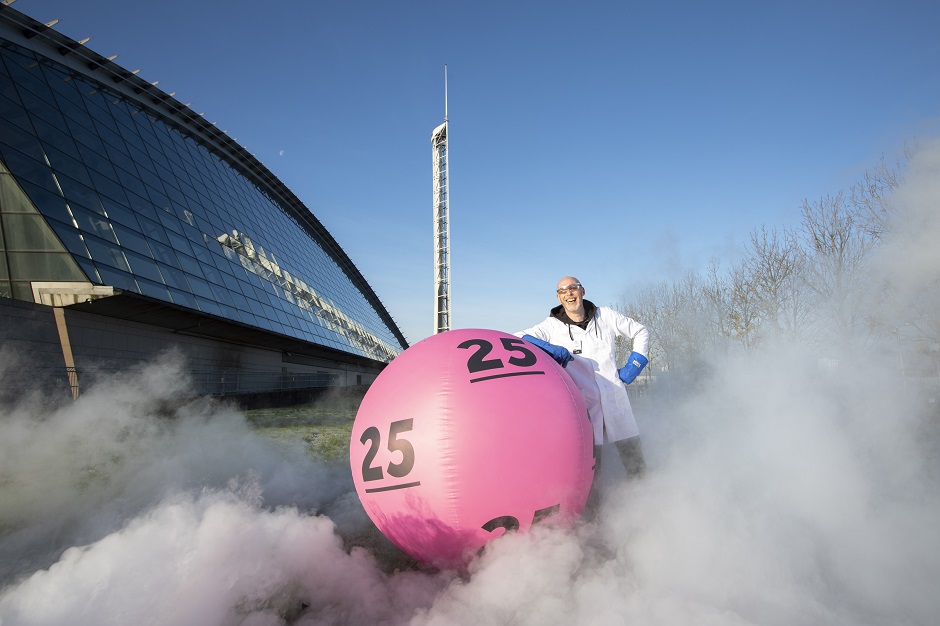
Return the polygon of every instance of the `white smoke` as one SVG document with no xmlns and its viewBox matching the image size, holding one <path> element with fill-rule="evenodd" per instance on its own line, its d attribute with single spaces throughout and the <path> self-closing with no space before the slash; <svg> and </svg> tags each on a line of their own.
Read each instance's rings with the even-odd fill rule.
<svg viewBox="0 0 940 626">
<path fill-rule="evenodd" d="M 354 493 L 348 467 L 324 464 L 256 435 L 239 412 L 210 401 L 178 405 L 185 386 L 173 357 L 89 391 L 73 404 L 48 410 L 29 400 L 0 416 L 0 625 L 41 624 L 515 624 L 928 625 L 940 622 L 940 602 L 934 588 L 940 577 L 940 426 L 938 390 L 898 376 L 887 343 L 862 352 L 827 353 L 839 366 L 821 371 L 812 348 L 770 344 L 751 354 L 703 359 L 709 369 L 690 388 L 663 387 L 635 403 L 649 469 L 642 481 L 626 484 L 605 476 L 606 499 L 597 520 L 566 531 L 547 527 L 498 539 L 462 575 L 416 568 L 381 541 L 361 540 L 374 532 Z M 920 220 L 910 232 L 938 232 L 936 144 L 926 146 L 908 182 L 898 193 L 905 208 L 898 219 Z M 929 248 L 904 254 L 905 246 L 888 241 L 877 284 L 928 284 L 937 269 Z M 604 452 L 605 465 L 617 462 L 616 453 Z M 914 286 L 902 293 L 922 296 Z"/>
<path fill-rule="evenodd" d="M 387 579 L 375 557 L 361 548 L 347 549 L 333 519 L 343 522 L 347 535 L 356 536 L 368 522 L 352 490 L 347 468 L 319 464 L 297 450 L 258 437 L 240 413 L 217 403 L 198 401 L 178 406 L 186 391 L 178 358 L 168 356 L 153 365 L 90 390 L 74 403 L 42 414 L 25 404 L 0 417 L 0 581 L 8 586 L 0 594 L 0 624 L 187 624 L 282 623 L 311 611 L 320 623 L 364 623 L 389 620 L 413 610 L 413 598 L 428 602 L 421 589 L 435 590 L 436 582 L 408 592 L 414 572 Z"/>
<path fill-rule="evenodd" d="M 896 190 L 892 197 L 896 210 L 888 219 L 889 234 L 880 252 L 876 278 L 889 286 L 903 307 L 929 307 L 934 314 L 940 304 L 940 242 L 940 139 L 933 139 L 922 144 L 911 158 L 905 173 L 905 183 Z M 909 311 L 901 311 L 914 318 Z"/>
<path fill-rule="evenodd" d="M 800 368 L 800 354 L 782 349 L 759 358 L 720 363 L 701 391 L 679 402 L 657 399 L 658 407 L 646 406 L 644 444 L 651 470 L 640 483 L 612 488 L 601 520 L 570 535 L 559 533 L 513 538 L 496 546 L 477 565 L 469 581 L 451 587 L 412 623 L 422 624 L 482 623 L 487 624 L 933 624 L 940 615 L 940 602 L 932 591 L 940 572 L 940 536 L 933 530 L 940 518 L 937 484 L 937 438 L 921 401 L 892 386 L 874 387 L 861 364 L 843 375 L 822 377 L 812 367 Z"/>
</svg>

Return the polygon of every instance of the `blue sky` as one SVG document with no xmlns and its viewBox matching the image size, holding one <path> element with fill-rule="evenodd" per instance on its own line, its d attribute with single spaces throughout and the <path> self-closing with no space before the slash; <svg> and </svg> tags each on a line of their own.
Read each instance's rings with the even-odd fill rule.
<svg viewBox="0 0 940 626">
<path fill-rule="evenodd" d="M 579 276 L 595 304 L 616 304 L 646 285 L 702 269 L 712 256 L 732 264 L 753 228 L 798 226 L 800 201 L 844 190 L 881 156 L 898 157 L 906 140 L 936 136 L 940 128 L 940 4 L 934 1 L 853 2 L 627 2 L 485 1 L 467 2 L 166 0 L 157 4 L 111 0 L 17 0 L 15 8 L 41 21 L 61 20 L 55 28 L 76 39 L 92 36 L 89 47 L 154 82 L 216 123 L 264 162 L 321 220 L 356 263 L 412 343 L 433 333 L 433 276 L 430 132 L 444 116 L 443 67 L 448 64 L 449 84 L 453 326 L 516 331 L 543 319 L 554 301 L 554 283 L 565 273 Z"/>
</svg>

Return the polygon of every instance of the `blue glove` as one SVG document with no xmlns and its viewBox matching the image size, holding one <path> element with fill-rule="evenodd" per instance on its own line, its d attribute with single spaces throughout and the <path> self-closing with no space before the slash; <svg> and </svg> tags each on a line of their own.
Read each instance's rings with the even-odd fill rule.
<svg viewBox="0 0 940 626">
<path fill-rule="evenodd" d="M 564 347 L 555 345 L 536 338 L 530 335 L 523 335 L 522 339 L 540 348 L 550 356 L 564 368 L 573 358 L 569 351 Z"/>
<path fill-rule="evenodd" d="M 624 366 L 618 370 L 619 378 L 626 384 L 632 383 L 648 363 L 648 358 L 637 352 L 632 352 Z"/>
</svg>

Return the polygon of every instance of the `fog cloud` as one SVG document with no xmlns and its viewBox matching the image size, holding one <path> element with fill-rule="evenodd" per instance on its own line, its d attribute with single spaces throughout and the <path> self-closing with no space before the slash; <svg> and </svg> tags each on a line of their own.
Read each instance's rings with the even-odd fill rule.
<svg viewBox="0 0 940 626">
<path fill-rule="evenodd" d="M 0 415 L 0 624 L 456 624 L 819 624 L 926 625 L 940 622 L 940 603 L 934 588 L 940 577 L 940 447 L 937 385 L 899 376 L 888 336 L 881 346 L 830 348 L 831 367 L 819 368 L 812 346 L 770 345 L 748 353 L 713 355 L 695 381 L 656 387 L 635 402 L 650 471 L 640 482 L 625 484 L 605 466 L 605 502 L 597 520 L 566 530 L 545 527 L 495 540 L 463 575 L 408 566 L 387 546 L 358 540 L 373 532 L 354 492 L 348 467 L 323 463 L 255 434 L 239 411 L 207 401 L 178 405 L 186 385 L 174 356 L 91 389 L 76 402 L 52 409 L 28 400 Z M 920 220 L 907 234 L 937 232 L 937 146 L 927 146 L 922 167 L 898 193 L 906 208 L 897 219 Z M 923 284 L 938 267 L 931 248 L 906 253 L 899 243 L 886 242 L 880 278 L 896 284 Z"/>
</svg>

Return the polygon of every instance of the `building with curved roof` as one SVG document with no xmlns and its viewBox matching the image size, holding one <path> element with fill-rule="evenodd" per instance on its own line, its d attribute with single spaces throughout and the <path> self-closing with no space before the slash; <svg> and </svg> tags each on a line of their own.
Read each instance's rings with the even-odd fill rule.
<svg viewBox="0 0 940 626">
<path fill-rule="evenodd" d="M 151 83 L 51 28 L 5 5 L 0 5 L 0 302 L 4 323 L 0 341 L 76 371 L 91 365 L 117 367 L 145 361 L 171 346 L 185 354 L 187 366 L 206 379 L 206 391 L 217 394 L 212 377 L 258 379 L 238 392 L 275 389 L 287 378 L 313 376 L 330 384 L 368 383 L 408 342 L 353 261 L 307 207 L 260 162 L 215 125 Z"/>
</svg>

